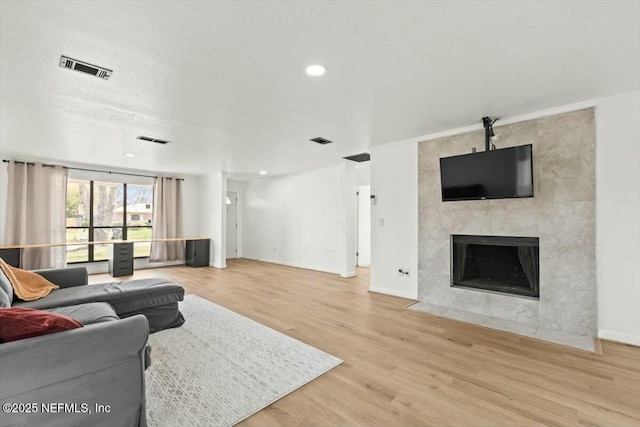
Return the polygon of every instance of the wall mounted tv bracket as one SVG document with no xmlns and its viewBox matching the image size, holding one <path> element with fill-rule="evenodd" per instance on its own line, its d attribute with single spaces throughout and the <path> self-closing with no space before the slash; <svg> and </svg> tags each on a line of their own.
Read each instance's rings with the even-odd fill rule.
<svg viewBox="0 0 640 427">
<path fill-rule="evenodd" d="M 491 148 L 491 137 L 495 136 L 493 129 L 493 125 L 499 118 L 492 119 L 487 116 L 482 118 L 483 123 L 485 131 L 485 151 L 489 151 Z"/>
</svg>

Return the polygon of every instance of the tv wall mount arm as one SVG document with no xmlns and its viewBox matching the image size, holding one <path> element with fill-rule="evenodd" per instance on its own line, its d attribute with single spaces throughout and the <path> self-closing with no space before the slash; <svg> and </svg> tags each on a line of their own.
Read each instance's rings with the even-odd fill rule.
<svg viewBox="0 0 640 427">
<path fill-rule="evenodd" d="M 487 116 L 482 118 L 483 123 L 485 131 L 485 151 L 489 151 L 491 148 L 491 137 L 495 136 L 493 129 L 493 124 L 500 119 L 498 118 L 492 119 Z"/>
</svg>

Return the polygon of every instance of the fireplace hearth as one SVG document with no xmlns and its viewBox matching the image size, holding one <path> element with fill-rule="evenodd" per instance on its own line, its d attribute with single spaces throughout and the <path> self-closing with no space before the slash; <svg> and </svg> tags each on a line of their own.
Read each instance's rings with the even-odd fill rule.
<svg viewBox="0 0 640 427">
<path fill-rule="evenodd" d="M 474 289 L 539 298 L 539 238 L 533 237 L 477 236 L 473 235 L 451 235 L 451 286 Z"/>
</svg>

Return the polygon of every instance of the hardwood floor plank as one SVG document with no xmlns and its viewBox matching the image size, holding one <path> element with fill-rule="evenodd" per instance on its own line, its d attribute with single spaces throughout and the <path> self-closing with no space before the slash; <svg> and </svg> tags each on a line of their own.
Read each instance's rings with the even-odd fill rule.
<svg viewBox="0 0 640 427">
<path fill-rule="evenodd" d="M 227 261 L 229 268 L 223 270 L 180 266 L 136 271 L 133 278 L 162 277 L 183 285 L 188 293 L 196 294 L 290 336 L 343 359 L 344 363 L 242 422 L 241 426 L 457 426 L 465 425 L 522 426 L 546 425 L 567 426 L 640 425 L 640 348 L 607 341 L 601 341 L 602 354 L 596 354 L 406 309 L 410 300 L 368 292 L 369 269 L 358 269 L 358 277 L 346 279 L 330 274 L 240 259 Z M 91 284 L 115 280 L 107 275 L 91 275 Z"/>
</svg>

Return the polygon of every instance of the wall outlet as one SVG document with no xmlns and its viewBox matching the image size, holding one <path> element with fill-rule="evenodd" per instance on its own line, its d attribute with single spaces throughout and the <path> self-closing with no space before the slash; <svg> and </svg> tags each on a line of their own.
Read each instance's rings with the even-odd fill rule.
<svg viewBox="0 0 640 427">
<path fill-rule="evenodd" d="M 410 269 L 398 268 L 398 273 L 400 276 L 409 277 L 410 275 Z"/>
<path fill-rule="evenodd" d="M 275 254 L 276 250 L 276 247 L 273 247 L 273 251 Z"/>
<path fill-rule="evenodd" d="M 380 218 L 379 217 L 378 222 L 379 227 L 383 227 L 384 225 L 384 218 Z"/>
</svg>

